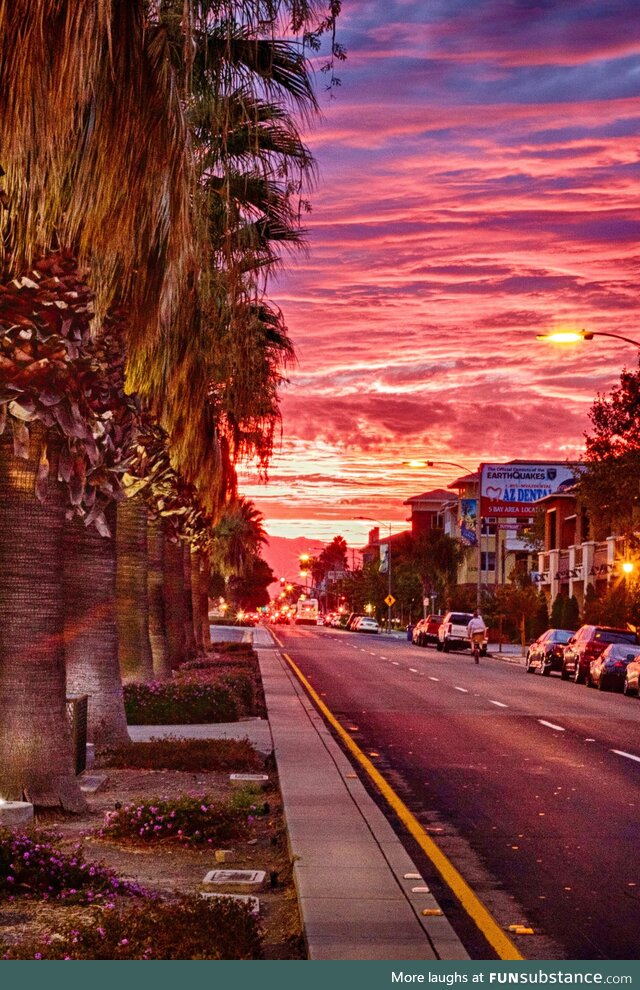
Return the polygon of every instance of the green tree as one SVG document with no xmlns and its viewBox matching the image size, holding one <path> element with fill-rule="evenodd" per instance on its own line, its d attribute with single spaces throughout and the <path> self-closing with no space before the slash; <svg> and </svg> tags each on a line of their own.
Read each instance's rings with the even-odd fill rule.
<svg viewBox="0 0 640 990">
<path fill-rule="evenodd" d="M 625 627 L 627 619 L 627 606 L 625 598 L 624 588 L 619 586 L 610 586 L 602 597 L 600 621 L 604 624 L 616 627 Z"/>
<path fill-rule="evenodd" d="M 579 604 L 574 594 L 567 599 L 563 618 L 564 624 L 563 628 L 574 631 L 577 630 L 580 624 L 580 611 Z"/>
<path fill-rule="evenodd" d="M 424 595 L 436 594 L 441 603 L 446 596 L 448 591 L 456 585 L 458 568 L 465 558 L 467 550 L 460 541 L 445 534 L 439 529 L 433 529 L 413 540 L 410 552 L 411 563 L 422 583 L 422 591 Z"/>
<path fill-rule="evenodd" d="M 538 599 L 536 611 L 533 617 L 531 632 L 533 638 L 536 638 L 546 631 L 550 626 L 547 597 L 541 589 L 538 594 Z"/>
<path fill-rule="evenodd" d="M 632 371 L 624 370 L 620 378 L 620 384 L 608 396 L 598 395 L 589 413 L 593 432 L 586 434 L 586 453 L 578 475 L 578 492 L 591 520 L 595 539 L 603 538 L 614 532 L 633 536 L 640 523 L 640 370 Z"/>
<path fill-rule="evenodd" d="M 565 628 L 565 620 L 567 604 L 567 596 L 563 592 L 559 592 L 552 604 L 550 619 L 551 628 Z"/>
<path fill-rule="evenodd" d="M 601 620 L 602 602 L 600 597 L 594 588 L 593 584 L 589 583 L 586 590 L 583 607 L 582 620 L 583 624 L 598 624 Z"/>
<path fill-rule="evenodd" d="M 275 580 L 275 575 L 267 563 L 260 557 L 255 557 L 251 565 L 242 576 L 229 579 L 227 590 L 231 604 L 236 608 L 241 608 L 247 610 L 254 610 L 268 604 L 269 600 L 268 586 Z"/>
</svg>

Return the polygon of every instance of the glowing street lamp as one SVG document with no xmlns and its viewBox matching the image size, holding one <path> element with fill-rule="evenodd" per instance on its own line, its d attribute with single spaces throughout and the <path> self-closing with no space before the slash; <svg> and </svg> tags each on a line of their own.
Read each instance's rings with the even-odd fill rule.
<svg viewBox="0 0 640 990">
<path fill-rule="evenodd" d="M 421 469 L 444 466 L 452 466 L 467 472 L 473 471 L 468 466 L 464 466 L 456 462 L 445 460 L 433 460 L 411 459 L 413 460 L 403 461 L 401 465 L 417 469 Z"/>
<path fill-rule="evenodd" d="M 536 335 L 536 339 L 543 342 L 547 342 L 564 344 L 565 343 L 570 344 L 593 340 L 594 336 L 604 336 L 620 340 L 624 342 L 629 343 L 636 347 L 640 348 L 640 341 L 635 340 L 622 335 L 606 331 L 566 330 L 558 331 Z"/>
<path fill-rule="evenodd" d="M 633 562 L 627 560 L 622 563 L 622 570 L 625 575 L 631 574 L 634 570 L 634 566 Z"/>
</svg>

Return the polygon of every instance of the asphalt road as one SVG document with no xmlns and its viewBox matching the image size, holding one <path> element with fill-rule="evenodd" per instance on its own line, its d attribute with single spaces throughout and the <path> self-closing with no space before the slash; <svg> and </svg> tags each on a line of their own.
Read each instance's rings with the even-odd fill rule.
<svg viewBox="0 0 640 990">
<path fill-rule="evenodd" d="M 366 752 L 502 925 L 525 923 L 536 933 L 516 942 L 527 959 L 639 959 L 640 946 L 640 701 L 524 672 L 524 666 L 486 657 L 475 667 L 469 653 L 443 654 L 389 638 L 311 627 L 278 627 L 277 633 L 287 651 L 335 715 Z M 473 958 L 491 958 L 491 951 L 443 888 L 439 897 Z M 405 835 L 411 854 L 422 856 Z"/>
</svg>

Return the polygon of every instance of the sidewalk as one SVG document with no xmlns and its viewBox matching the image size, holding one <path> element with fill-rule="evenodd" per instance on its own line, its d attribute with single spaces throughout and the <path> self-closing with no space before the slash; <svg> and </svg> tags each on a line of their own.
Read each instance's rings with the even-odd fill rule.
<svg viewBox="0 0 640 990">
<path fill-rule="evenodd" d="M 350 764 L 283 659 L 265 628 L 252 629 L 252 641 L 258 654 L 285 811 L 296 882 L 310 959 L 353 960 L 383 959 L 402 960 L 468 959 L 467 953 L 444 915 L 423 917 L 423 909 L 438 910 L 438 906 L 384 815 L 367 793 Z"/>
</svg>

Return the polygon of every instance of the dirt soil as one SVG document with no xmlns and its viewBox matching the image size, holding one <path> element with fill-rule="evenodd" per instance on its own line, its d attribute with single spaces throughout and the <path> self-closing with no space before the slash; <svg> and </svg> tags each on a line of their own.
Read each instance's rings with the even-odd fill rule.
<svg viewBox="0 0 640 990">
<path fill-rule="evenodd" d="M 90 774 L 107 774 L 107 786 L 88 798 L 89 807 L 86 813 L 72 816 L 54 812 L 38 815 L 37 824 L 61 836 L 63 848 L 81 841 L 86 859 L 102 862 L 123 877 L 135 880 L 147 890 L 167 896 L 177 893 L 196 894 L 207 871 L 214 869 L 259 869 L 267 873 L 267 888 L 258 892 L 265 959 L 302 959 L 306 956 L 277 779 L 273 769 L 267 769 L 270 779 L 263 793 L 270 810 L 264 817 L 256 817 L 249 835 L 233 844 L 235 855 L 231 862 L 216 862 L 213 849 L 184 849 L 170 843 L 136 846 L 98 836 L 106 812 L 140 798 L 173 797 L 189 794 L 225 798 L 231 790 L 228 773 L 133 770 L 95 767 Z M 61 923 L 78 919 L 89 909 L 17 898 L 14 903 L 0 902 L 0 929 L 4 941 L 15 944 L 48 931 L 56 931 Z"/>
</svg>

